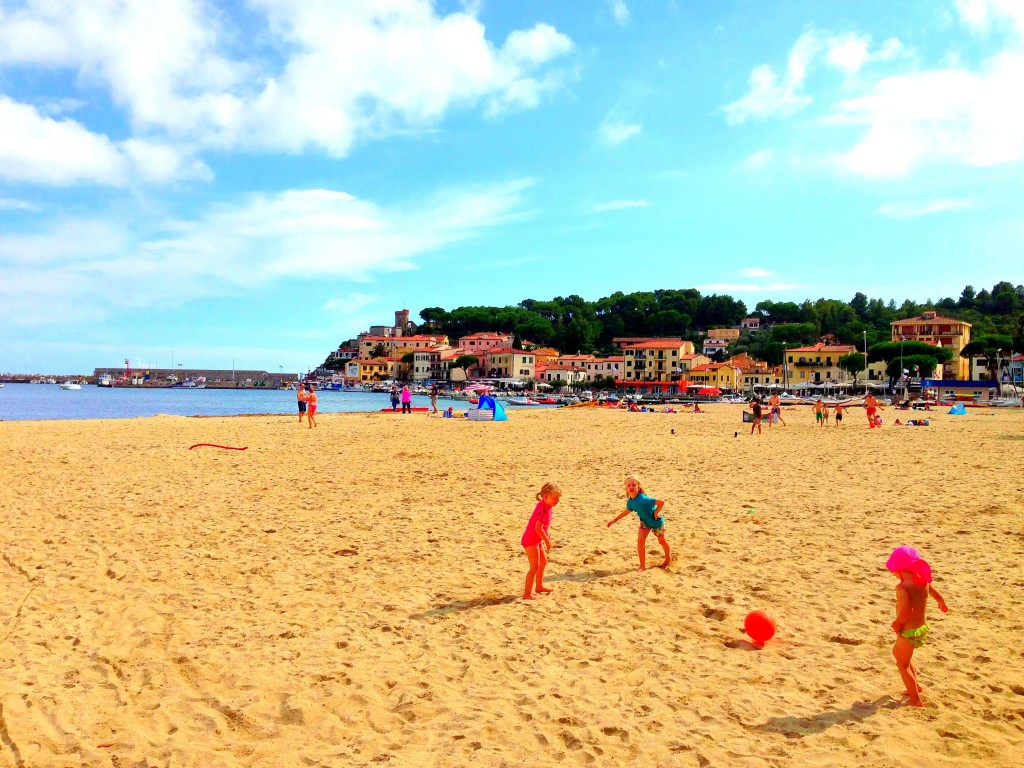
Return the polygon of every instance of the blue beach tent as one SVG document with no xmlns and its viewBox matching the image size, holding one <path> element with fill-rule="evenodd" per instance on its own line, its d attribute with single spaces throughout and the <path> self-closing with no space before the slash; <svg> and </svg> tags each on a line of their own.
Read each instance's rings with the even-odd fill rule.
<svg viewBox="0 0 1024 768">
<path fill-rule="evenodd" d="M 489 408 L 494 412 L 494 421 L 507 421 L 507 416 L 503 406 L 492 397 L 487 395 L 483 395 L 479 398 L 478 409 Z"/>
<path fill-rule="evenodd" d="M 948 414 L 957 415 L 966 415 L 966 408 L 962 402 L 957 402 L 952 406 L 948 412 Z"/>
</svg>

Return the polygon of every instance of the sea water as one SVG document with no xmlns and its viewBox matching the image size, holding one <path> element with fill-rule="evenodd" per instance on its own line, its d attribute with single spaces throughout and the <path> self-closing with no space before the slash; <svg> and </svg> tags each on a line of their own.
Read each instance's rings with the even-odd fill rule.
<svg viewBox="0 0 1024 768">
<path fill-rule="evenodd" d="M 226 416 L 248 414 L 297 414 L 295 390 L 267 389 L 216 389 L 101 387 L 84 384 L 80 390 L 63 390 L 56 384 L 8 384 L 0 389 L 0 420 L 88 419 L 148 417 L 161 414 L 187 416 Z M 335 391 L 318 389 L 318 413 L 347 412 L 372 412 L 391 407 L 389 394 L 365 391 Z M 441 411 L 452 405 L 458 411 L 471 407 L 464 401 L 450 400 L 442 397 L 438 399 L 438 407 Z M 413 395 L 412 407 L 430 407 L 429 395 Z"/>
</svg>

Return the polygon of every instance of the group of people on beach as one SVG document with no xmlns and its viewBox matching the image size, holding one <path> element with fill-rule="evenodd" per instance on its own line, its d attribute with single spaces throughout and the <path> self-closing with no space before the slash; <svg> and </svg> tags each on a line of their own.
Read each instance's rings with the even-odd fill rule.
<svg viewBox="0 0 1024 768">
<path fill-rule="evenodd" d="M 904 694 L 912 706 L 923 707 L 921 693 L 923 689 L 918 680 L 918 673 L 912 662 L 914 651 L 924 645 L 930 630 L 926 622 L 926 607 L 929 595 L 935 599 L 942 613 L 948 612 L 948 605 L 932 584 L 931 568 L 914 548 L 903 545 L 894 550 L 885 565 L 899 580 L 896 589 L 896 617 L 890 626 L 897 636 L 892 651 L 899 673 L 906 687 Z M 529 562 L 522 600 L 532 600 L 553 590 L 543 582 L 549 553 L 553 546 L 550 531 L 554 509 L 561 499 L 562 491 L 557 483 L 547 481 L 536 495 L 537 502 L 521 538 L 521 542 Z M 625 479 L 625 508 L 606 524 L 608 528 L 633 512 L 639 519 L 637 545 L 640 571 L 644 571 L 646 564 L 646 543 L 651 533 L 655 535 L 664 553 L 664 561 L 657 567 L 666 568 L 672 563 L 671 550 L 665 536 L 664 500 L 648 496 L 637 476 L 630 474 Z"/>
<path fill-rule="evenodd" d="M 879 407 L 877 400 L 873 394 L 868 393 L 863 400 L 869 428 L 882 427 L 882 421 L 877 412 Z M 761 425 L 764 418 L 764 405 L 759 397 L 754 397 L 751 401 L 750 406 L 752 415 L 751 422 L 751 436 L 756 431 L 761 435 Z M 825 426 L 828 422 L 830 417 L 829 404 L 819 397 L 813 405 L 812 411 L 814 415 L 817 426 Z M 769 428 L 774 421 L 779 421 L 784 427 L 787 423 L 782 419 L 780 397 L 776 394 L 772 394 L 769 399 L 769 409 L 768 422 Z M 837 427 L 842 425 L 844 414 L 848 404 L 836 402 L 833 407 L 831 414 Z"/>
</svg>

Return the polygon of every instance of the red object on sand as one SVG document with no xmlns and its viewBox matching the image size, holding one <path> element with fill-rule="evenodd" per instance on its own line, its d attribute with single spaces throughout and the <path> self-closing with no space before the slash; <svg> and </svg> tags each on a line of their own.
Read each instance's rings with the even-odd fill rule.
<svg viewBox="0 0 1024 768">
<path fill-rule="evenodd" d="M 776 629 L 775 621 L 763 611 L 756 610 L 749 613 L 744 622 L 744 628 L 747 635 L 758 644 L 762 644 L 774 636 Z"/>
<path fill-rule="evenodd" d="M 237 450 L 242 451 L 247 450 L 247 446 L 245 447 L 234 447 L 215 444 L 203 443 L 191 445 L 189 451 L 197 447 L 212 447 L 230 450 Z"/>
</svg>

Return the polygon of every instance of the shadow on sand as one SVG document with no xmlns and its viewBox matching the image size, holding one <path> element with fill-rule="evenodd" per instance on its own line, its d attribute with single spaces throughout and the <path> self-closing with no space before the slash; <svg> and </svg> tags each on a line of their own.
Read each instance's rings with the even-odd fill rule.
<svg viewBox="0 0 1024 768">
<path fill-rule="evenodd" d="M 511 595 L 481 597 L 468 600 L 454 601 L 438 607 L 410 615 L 410 619 L 421 619 L 434 618 L 460 612 L 518 602 L 518 597 Z M 609 577 L 625 575 L 632 572 L 628 570 L 613 571 L 609 570 L 577 571 L 570 569 L 563 573 L 548 572 L 545 582 L 585 582 L 594 581 Z"/>
<path fill-rule="evenodd" d="M 847 709 L 839 710 L 831 710 L 807 717 L 784 716 L 771 718 L 762 724 L 749 726 L 747 729 L 767 733 L 777 733 L 789 738 L 802 738 L 808 735 L 818 734 L 835 725 L 864 721 L 880 710 L 892 710 L 900 708 L 900 703 L 889 696 L 883 696 L 873 702 L 856 702 Z"/>
</svg>

